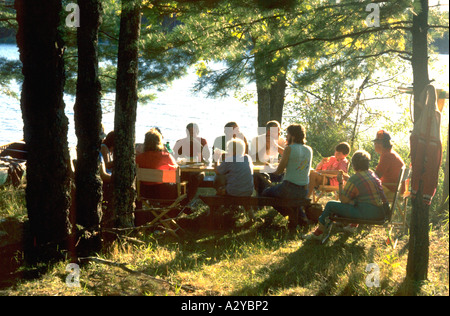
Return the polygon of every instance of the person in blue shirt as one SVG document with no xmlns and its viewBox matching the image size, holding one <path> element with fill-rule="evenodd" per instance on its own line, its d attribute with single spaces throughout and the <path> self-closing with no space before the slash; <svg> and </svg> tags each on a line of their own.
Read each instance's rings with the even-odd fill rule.
<svg viewBox="0 0 450 316">
<path fill-rule="evenodd" d="M 225 184 L 217 189 L 217 194 L 224 194 L 234 196 L 252 196 L 254 184 L 253 181 L 253 163 L 251 157 L 245 153 L 246 145 L 244 141 L 238 138 L 233 138 L 227 143 L 226 148 L 227 149 L 223 160 L 216 163 L 215 166 L 215 170 L 218 176 L 225 176 Z"/>
<path fill-rule="evenodd" d="M 309 178 L 309 173 L 311 166 L 313 153 L 311 148 L 306 145 L 306 132 L 304 127 L 299 124 L 292 124 L 287 129 L 287 145 L 283 153 L 282 158 L 278 166 L 273 173 L 279 175 L 285 173 L 282 182 L 275 185 L 271 184 L 269 178 L 259 177 L 256 184 L 256 188 L 259 195 L 263 196 L 281 198 L 295 198 L 300 199 L 306 197 L 308 192 Z M 305 222 L 307 222 L 306 216 L 302 210 L 297 208 L 277 208 L 278 212 L 285 216 L 289 216 L 288 228 L 295 228 L 298 224 L 300 219 Z"/>
</svg>

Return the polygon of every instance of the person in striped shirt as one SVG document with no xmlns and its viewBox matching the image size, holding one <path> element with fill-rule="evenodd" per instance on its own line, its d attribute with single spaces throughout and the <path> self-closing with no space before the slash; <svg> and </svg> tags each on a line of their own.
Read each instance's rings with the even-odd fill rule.
<svg viewBox="0 0 450 316">
<path fill-rule="evenodd" d="M 338 174 L 339 188 L 339 197 L 340 201 L 328 201 L 322 214 L 319 218 L 319 224 L 315 231 L 308 235 L 306 239 L 322 239 L 322 235 L 329 223 L 329 217 L 333 214 L 347 218 L 357 219 L 376 220 L 384 218 L 383 204 L 387 201 L 383 190 L 381 181 L 375 173 L 369 169 L 370 158 L 370 154 L 363 150 L 359 150 L 352 156 L 352 163 L 355 174 L 348 179 L 346 185 L 342 189 L 342 179 L 343 173 Z"/>
</svg>

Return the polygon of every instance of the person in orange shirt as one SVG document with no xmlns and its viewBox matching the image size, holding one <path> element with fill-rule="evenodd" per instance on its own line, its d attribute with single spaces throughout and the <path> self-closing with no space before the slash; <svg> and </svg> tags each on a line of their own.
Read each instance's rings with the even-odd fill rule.
<svg viewBox="0 0 450 316">
<path fill-rule="evenodd" d="M 376 138 L 372 141 L 374 142 L 375 150 L 380 156 L 379 162 L 375 170 L 375 172 L 380 179 L 383 184 L 383 188 L 385 193 L 388 198 L 393 196 L 396 189 L 394 184 L 397 183 L 399 175 L 403 166 L 404 166 L 404 162 L 397 152 L 392 149 L 391 137 L 385 130 L 381 130 L 377 132 Z"/>
<path fill-rule="evenodd" d="M 315 188 L 322 184 L 325 176 L 319 173 L 328 173 L 337 175 L 337 171 L 342 170 L 345 175 L 345 179 L 348 179 L 348 170 L 349 162 L 347 157 L 351 150 L 350 145 L 346 142 L 340 142 L 335 148 L 335 152 L 334 156 L 328 157 L 323 158 L 321 162 L 317 165 L 315 170 L 310 170 L 310 180 L 308 194 L 307 198 L 310 198 Z M 338 186 L 339 184 L 337 178 L 328 178 L 328 184 L 334 186 Z"/>
<path fill-rule="evenodd" d="M 165 170 L 175 170 L 178 166 L 173 156 L 165 150 L 161 135 L 156 128 L 152 128 L 145 134 L 144 147 L 144 152 L 136 156 L 136 164 L 141 168 Z M 176 184 L 168 183 L 153 183 L 143 182 L 141 185 L 141 194 L 146 197 L 151 198 L 162 198 L 171 199 L 177 197 L 177 188 Z"/>
</svg>

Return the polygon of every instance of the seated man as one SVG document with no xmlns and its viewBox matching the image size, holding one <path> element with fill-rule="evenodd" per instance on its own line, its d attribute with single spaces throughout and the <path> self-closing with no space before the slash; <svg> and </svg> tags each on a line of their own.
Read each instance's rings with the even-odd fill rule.
<svg viewBox="0 0 450 316">
<path fill-rule="evenodd" d="M 199 126 L 195 123 L 189 123 L 186 127 L 186 131 L 187 137 L 177 141 L 173 149 L 173 154 L 176 159 L 179 157 L 183 157 L 187 158 L 191 161 L 201 162 L 204 161 L 208 161 L 210 157 L 210 153 L 207 142 L 204 138 L 199 137 Z"/>
<path fill-rule="evenodd" d="M 397 152 L 392 149 L 393 146 L 391 142 L 391 138 L 389 134 L 383 130 L 380 130 L 373 141 L 374 142 L 375 150 L 380 156 L 379 162 L 375 170 L 375 172 L 380 179 L 383 184 L 383 189 L 387 197 L 390 198 L 394 196 L 394 191 L 396 190 L 395 183 L 397 183 L 399 175 L 404 164 L 402 159 Z M 402 188 L 400 193 L 403 193 L 404 188 Z"/>
<path fill-rule="evenodd" d="M 265 164 L 274 163 L 274 162 L 279 163 L 279 156 L 283 155 L 285 144 L 286 146 L 285 140 L 280 137 L 281 131 L 281 126 L 279 122 L 274 120 L 270 121 L 266 124 L 265 133 L 256 137 L 252 139 L 250 153 L 252 158 L 255 163 Z M 272 173 L 268 173 L 269 177 L 272 182 L 281 182 L 284 175 L 276 175 Z"/>
<path fill-rule="evenodd" d="M 317 239 L 321 240 L 328 225 L 330 223 L 329 218 L 332 214 L 347 218 L 357 219 L 376 220 L 383 219 L 385 215 L 383 205 L 387 201 L 380 180 L 373 171 L 369 169 L 370 155 L 366 152 L 362 150 L 355 152 L 352 158 L 352 163 L 355 174 L 349 178 L 345 186 L 342 189 L 343 174 L 341 171 L 338 176 L 339 186 L 339 196 L 340 202 L 335 201 L 331 201 L 327 203 L 323 212 L 319 219 L 319 224 L 315 231 L 306 236 L 306 239 Z"/>
<path fill-rule="evenodd" d="M 333 175 L 337 175 L 337 171 L 341 171 L 347 174 L 349 162 L 346 157 L 347 157 L 350 151 L 350 146 L 347 142 L 342 142 L 335 147 L 335 152 L 334 156 L 328 157 L 323 158 L 321 162 L 317 165 L 316 169 L 310 171 L 310 179 L 308 197 L 312 195 L 314 189 L 320 185 L 322 185 L 325 177 L 328 178 L 327 185 L 338 186 L 338 182 L 336 178 L 330 178 L 323 175 L 327 173 Z"/>
<path fill-rule="evenodd" d="M 256 137 L 252 139 L 251 146 L 250 154 L 254 162 L 263 163 L 278 161 L 278 157 L 283 154 L 284 148 L 286 144 L 284 140 L 280 137 L 281 127 L 279 122 L 275 121 L 270 121 L 266 124 L 265 133 Z"/>
<path fill-rule="evenodd" d="M 183 157 L 192 162 L 208 162 L 210 157 L 210 153 L 207 142 L 204 138 L 199 137 L 199 126 L 195 123 L 189 123 L 186 127 L 186 131 L 187 137 L 177 141 L 173 149 L 173 154 L 175 158 Z M 181 181 L 188 181 L 188 201 L 191 201 L 195 196 L 198 190 L 198 187 L 205 177 L 205 173 L 189 172 L 182 172 Z"/>
<path fill-rule="evenodd" d="M 244 135 L 240 132 L 239 127 L 236 122 L 228 122 L 224 127 L 224 133 L 225 135 L 217 137 L 214 142 L 212 150 L 213 152 L 213 161 L 215 162 L 219 161 L 221 157 L 226 150 L 226 145 L 230 140 L 234 138 L 238 138 L 244 141 L 245 145 L 245 154 L 248 154 L 248 144 L 247 140 Z"/>
<path fill-rule="evenodd" d="M 217 174 L 225 177 L 224 182 L 219 184 L 216 181 L 217 189 L 217 194 L 222 194 L 234 196 L 251 196 L 253 192 L 253 165 L 251 157 L 245 154 L 245 145 L 244 141 L 238 138 L 232 138 L 227 144 L 227 151 L 225 154 L 225 160 L 215 163 L 215 170 Z"/>
<path fill-rule="evenodd" d="M 298 124 L 292 124 L 287 129 L 287 145 L 284 151 L 282 158 L 277 168 L 274 173 L 279 175 L 285 172 L 285 174 L 282 182 L 272 186 L 269 181 L 256 184 L 259 195 L 271 197 L 283 198 L 304 198 L 307 196 L 309 180 L 309 173 L 311 166 L 312 157 L 313 153 L 310 147 L 305 145 L 306 141 L 306 135 L 304 127 Z M 288 227 L 293 228 L 297 227 L 299 216 L 303 222 L 307 222 L 306 216 L 302 210 L 298 208 L 276 208 L 284 216 L 289 216 L 289 222 Z M 261 181 L 260 177 L 257 181 Z"/>
</svg>

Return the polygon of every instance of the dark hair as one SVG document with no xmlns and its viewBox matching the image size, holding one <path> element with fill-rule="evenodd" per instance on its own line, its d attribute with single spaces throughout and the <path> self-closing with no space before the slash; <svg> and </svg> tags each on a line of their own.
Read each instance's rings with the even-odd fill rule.
<svg viewBox="0 0 450 316">
<path fill-rule="evenodd" d="M 354 153 L 352 157 L 352 161 L 353 169 L 356 171 L 365 171 L 369 169 L 369 165 L 371 158 L 370 154 L 367 152 L 363 150 L 359 150 Z"/>
<path fill-rule="evenodd" d="M 149 151 L 162 151 L 164 147 L 162 143 L 162 136 L 158 130 L 159 129 L 153 128 L 152 128 L 145 134 L 144 147 L 144 152 Z"/>
<path fill-rule="evenodd" d="M 197 124 L 195 123 L 189 123 L 186 127 L 186 131 L 188 136 L 194 136 L 190 134 L 189 130 L 192 129 L 194 135 L 200 133 L 199 132 L 199 128 Z"/>
<path fill-rule="evenodd" d="M 114 131 L 110 131 L 112 132 L 109 132 L 103 141 L 103 145 L 104 144 L 109 148 L 114 147 Z"/>
<path fill-rule="evenodd" d="M 230 122 L 226 123 L 224 127 L 226 128 L 227 127 L 238 127 L 238 124 L 235 122 Z"/>
<path fill-rule="evenodd" d="M 277 127 L 280 131 L 281 127 L 281 126 L 279 122 L 275 120 L 273 120 L 266 123 L 266 130 L 270 130 L 271 127 Z"/>
<path fill-rule="evenodd" d="M 383 147 L 387 149 L 392 149 L 393 145 L 392 146 L 391 140 L 389 140 L 385 139 L 387 140 L 382 140 L 382 142 L 381 142 Z"/>
<path fill-rule="evenodd" d="M 345 155 L 347 155 L 349 154 L 351 149 L 349 144 L 346 142 L 342 142 L 335 147 L 335 151 L 339 152 Z"/>
<path fill-rule="evenodd" d="M 287 133 L 293 136 L 294 138 L 294 142 L 300 144 L 305 144 L 306 142 L 306 133 L 305 129 L 302 125 L 298 124 L 293 124 L 287 127 Z"/>
</svg>

